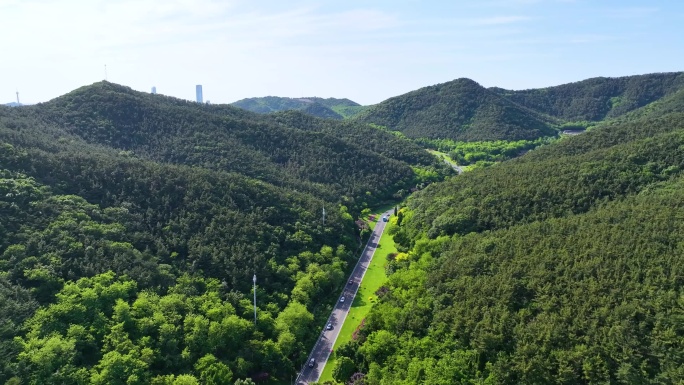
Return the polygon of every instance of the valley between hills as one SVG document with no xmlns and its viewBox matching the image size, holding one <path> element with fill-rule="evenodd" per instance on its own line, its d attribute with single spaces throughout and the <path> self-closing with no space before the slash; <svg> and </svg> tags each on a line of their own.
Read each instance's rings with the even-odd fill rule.
<svg viewBox="0 0 684 385">
<path fill-rule="evenodd" d="M 679 383 L 684 381 L 684 192 L 684 72 L 590 79 L 541 89 L 511 90 L 484 87 L 467 78 L 417 89 L 368 107 L 346 99 L 264 97 L 245 99 L 230 105 L 207 105 L 139 91 L 103 80 L 41 104 L 0 109 L 0 384 L 288 384 L 299 374 L 348 281 L 377 220 L 373 213 L 391 210 L 382 242 L 391 252 L 375 254 L 385 273 L 371 276 L 379 289 L 347 307 L 365 306 L 363 318 L 333 351 L 324 384 L 510 384 Z"/>
</svg>

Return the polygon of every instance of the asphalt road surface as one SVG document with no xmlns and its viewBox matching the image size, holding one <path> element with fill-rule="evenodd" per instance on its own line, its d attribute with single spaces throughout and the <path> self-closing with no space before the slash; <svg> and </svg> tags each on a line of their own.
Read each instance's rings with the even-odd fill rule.
<svg viewBox="0 0 684 385">
<path fill-rule="evenodd" d="M 297 384 L 309 384 L 307 383 L 318 381 L 330 355 L 332 349 L 346 318 L 367 269 L 372 259 L 378 243 L 385 227 L 386 223 L 382 221 L 382 217 L 391 215 L 392 211 L 387 211 L 381 215 L 367 244 L 362 254 L 346 284 L 326 324 L 322 326 L 321 333 L 316 343 L 302 369 L 297 379 Z M 308 365 L 312 357 L 315 361 L 313 368 Z M 332 330 L 325 329 L 328 323 L 332 324 Z M 340 302 L 342 297 L 344 297 L 344 302 Z"/>
</svg>

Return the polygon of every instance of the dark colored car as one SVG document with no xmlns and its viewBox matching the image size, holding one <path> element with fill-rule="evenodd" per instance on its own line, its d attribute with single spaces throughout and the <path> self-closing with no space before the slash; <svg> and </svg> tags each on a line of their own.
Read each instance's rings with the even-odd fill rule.
<svg viewBox="0 0 684 385">
<path fill-rule="evenodd" d="M 341 297 L 339 302 L 342 303 L 346 302 L 345 301 L 345 297 L 343 296 Z"/>
<path fill-rule="evenodd" d="M 311 359 L 310 360 L 308 364 L 309 367 L 312 368 L 315 366 L 315 359 L 313 358 Z"/>
<path fill-rule="evenodd" d="M 333 328 L 333 327 L 332 323 L 328 323 L 326 327 L 327 330 L 332 330 Z"/>
</svg>

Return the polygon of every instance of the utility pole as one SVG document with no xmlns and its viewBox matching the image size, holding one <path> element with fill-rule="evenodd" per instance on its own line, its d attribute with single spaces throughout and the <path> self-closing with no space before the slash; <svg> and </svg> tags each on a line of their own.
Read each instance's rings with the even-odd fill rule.
<svg viewBox="0 0 684 385">
<path fill-rule="evenodd" d="M 256 327 L 257 319 L 257 314 L 256 295 L 256 283 L 257 277 L 256 279 L 256 274 L 254 274 L 253 278 L 253 282 L 254 300 L 254 322 Z"/>
</svg>

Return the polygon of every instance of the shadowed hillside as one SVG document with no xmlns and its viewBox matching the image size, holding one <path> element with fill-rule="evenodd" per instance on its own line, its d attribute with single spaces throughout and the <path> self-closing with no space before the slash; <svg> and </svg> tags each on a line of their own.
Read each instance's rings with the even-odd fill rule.
<svg viewBox="0 0 684 385">
<path fill-rule="evenodd" d="M 515 384 L 676 383 L 684 379 L 681 363 L 684 352 L 682 341 L 684 253 L 679 237 L 684 228 L 684 117 L 682 113 L 659 114 L 599 125 L 583 135 L 567 138 L 490 168 L 476 170 L 431 186 L 413 196 L 393 220 L 396 225 L 391 231 L 401 254 L 387 260 L 388 280 L 366 321 L 358 340 L 335 350 L 349 359 L 352 371 L 365 373 L 365 382 L 381 384 L 405 383 L 422 384 L 480 383 Z M 667 105 L 674 108 L 677 103 L 668 100 Z"/>
<path fill-rule="evenodd" d="M 470 79 L 458 79 L 450 82 L 423 88 L 392 98 L 370 107 L 354 119 L 362 122 L 375 124 L 399 131 L 412 138 L 443 138 L 467 141 L 504 139 L 508 140 L 531 139 L 555 134 L 552 124 L 554 120 L 512 102 L 488 90 Z"/>
<path fill-rule="evenodd" d="M 0 383 L 158 383 L 211 378 L 214 383 L 234 383 L 236 379 L 255 377 L 286 381 L 302 361 L 335 299 L 328 295 L 342 288 L 363 237 L 353 220 L 367 205 L 381 202 L 424 181 L 413 169 L 417 168 L 434 180 L 444 178 L 444 167 L 407 140 L 367 126 L 314 118 L 300 113 L 290 119 L 261 115 L 230 106 L 198 104 L 164 96 L 142 93 L 111 83 L 99 82 L 45 103 L 28 107 L 0 107 L 0 351 Z M 250 300 L 253 275 L 257 275 L 258 318 L 255 324 Z M 389 145 L 398 145 L 402 151 L 390 152 Z"/>
<path fill-rule="evenodd" d="M 358 197 L 370 190 L 378 195 L 370 200 L 389 196 L 412 183 L 413 173 L 409 165 L 391 158 L 391 154 L 383 156 L 347 140 L 333 130 L 323 131 L 310 126 L 305 131 L 296 127 L 297 122 L 285 125 L 269 116 L 260 115 L 229 106 L 201 105 L 158 95 L 141 93 L 110 83 L 103 82 L 79 89 L 47 103 L 20 110 L 19 114 L 29 115 L 34 114 L 50 126 L 91 143 L 128 152 L 132 155 L 155 161 L 197 166 L 215 170 L 235 172 L 279 185 L 293 187 L 318 194 L 331 199 L 336 196 Z"/>
<path fill-rule="evenodd" d="M 613 78 L 599 77 L 553 87 L 518 91 L 511 91 L 498 88 L 491 88 L 490 90 L 505 98 L 539 112 L 568 121 L 599 121 L 620 116 L 674 93 L 684 88 L 684 73 L 680 72 L 673 73 L 660 73 Z"/>
<path fill-rule="evenodd" d="M 684 88 L 684 73 L 661 73 L 615 78 L 595 78 L 559 86 L 519 91 L 512 91 L 494 87 L 486 89 L 472 80 L 462 79 L 419 89 L 387 100 L 368 108 L 356 117 L 358 121 L 380 125 L 392 130 L 400 131 L 411 138 L 450 139 L 459 141 L 506 140 L 534 139 L 544 136 L 553 136 L 560 127 L 569 127 L 585 128 L 600 121 L 614 119 L 647 107 L 652 103 L 671 98 Z M 671 111 L 678 102 L 672 101 L 663 104 L 658 108 Z"/>
</svg>

